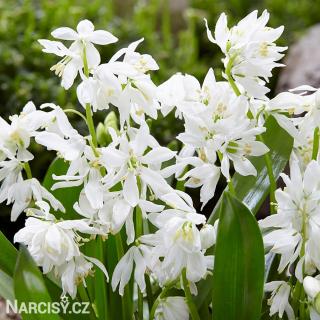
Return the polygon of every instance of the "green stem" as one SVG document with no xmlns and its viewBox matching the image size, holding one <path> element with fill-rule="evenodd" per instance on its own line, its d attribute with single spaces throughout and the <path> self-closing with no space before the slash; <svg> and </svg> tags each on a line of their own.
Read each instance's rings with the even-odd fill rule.
<svg viewBox="0 0 320 320">
<path fill-rule="evenodd" d="M 26 173 L 27 177 L 27 179 L 32 179 L 33 175 L 32 177 L 32 172 L 30 166 L 28 162 L 25 162 L 23 166 L 24 169 Z"/>
<path fill-rule="evenodd" d="M 154 320 L 156 310 L 158 306 L 161 301 L 161 299 L 163 299 L 169 290 L 172 288 L 173 284 L 163 288 L 161 292 L 158 296 L 153 305 L 150 313 L 149 320 Z"/>
<path fill-rule="evenodd" d="M 136 238 L 138 239 L 143 233 L 143 222 L 141 209 L 138 207 L 137 206 L 135 210 L 136 226 Z M 143 319 L 143 295 L 139 287 L 138 288 L 138 319 Z"/>
<path fill-rule="evenodd" d="M 312 159 L 313 160 L 317 160 L 318 153 L 319 149 L 319 127 L 316 127 L 314 130 L 313 142 Z"/>
<path fill-rule="evenodd" d="M 89 302 L 90 304 L 91 310 L 89 317 L 92 320 L 93 320 L 97 319 L 95 310 L 94 309 L 90 298 L 88 294 L 87 288 L 82 284 L 78 287 L 78 292 L 82 302 Z"/>
<path fill-rule="evenodd" d="M 232 195 L 236 195 L 235 190 L 231 179 L 228 183 L 228 187 L 230 192 Z"/>
<path fill-rule="evenodd" d="M 227 79 L 236 95 L 239 96 L 241 95 L 241 93 L 236 84 L 231 74 L 231 70 L 234 59 L 235 58 L 230 58 L 230 59 L 227 66 L 225 71 L 227 78 Z"/>
<path fill-rule="evenodd" d="M 189 283 L 186 276 L 186 269 L 183 269 L 182 274 L 182 278 L 185 295 L 187 304 L 188 305 L 192 320 L 200 320 L 200 317 L 197 311 L 197 309 L 193 301 L 192 296 L 190 290 Z"/>
<path fill-rule="evenodd" d="M 150 280 L 150 278 L 146 273 L 145 278 L 146 285 L 147 301 L 149 310 L 151 310 L 154 302 L 153 299 L 153 295 L 152 288 Z"/>
<path fill-rule="evenodd" d="M 79 116 L 87 123 L 87 119 L 86 118 L 83 114 L 76 110 L 72 109 L 64 109 L 63 111 L 66 113 L 71 113 L 75 114 Z"/>
<path fill-rule="evenodd" d="M 97 139 L 92 116 L 91 107 L 89 103 L 86 103 L 86 120 L 90 135 L 91 135 L 92 143 L 94 147 L 93 150 L 96 156 L 97 156 L 97 151 L 94 149 L 98 147 L 97 140 Z M 86 49 L 85 45 L 84 43 L 83 52 L 83 60 L 84 70 L 84 74 L 88 79 L 89 75 L 89 69 L 87 60 Z"/>
<path fill-rule="evenodd" d="M 95 130 L 94 125 L 91 109 L 90 103 L 89 105 L 87 102 L 86 107 L 86 115 L 87 125 L 89 130 L 90 136 L 91 134 L 92 143 L 95 149 L 97 146 L 97 139 Z"/>
</svg>

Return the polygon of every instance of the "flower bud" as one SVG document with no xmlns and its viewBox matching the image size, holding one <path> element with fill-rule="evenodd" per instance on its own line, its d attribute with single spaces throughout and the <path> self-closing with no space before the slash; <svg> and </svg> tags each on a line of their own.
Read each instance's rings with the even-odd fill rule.
<svg viewBox="0 0 320 320">
<path fill-rule="evenodd" d="M 108 133 L 108 128 L 110 127 L 114 129 L 117 132 L 119 132 L 118 123 L 118 121 L 116 113 L 114 111 L 110 111 L 112 112 L 109 112 L 104 121 L 104 125 Z"/>
<path fill-rule="evenodd" d="M 96 130 L 98 144 L 101 146 L 107 146 L 110 141 L 110 138 L 108 132 L 106 130 L 105 126 L 100 122 L 97 127 Z"/>
<path fill-rule="evenodd" d="M 200 231 L 200 233 L 201 245 L 202 249 L 207 249 L 216 243 L 216 232 L 215 227 L 209 224 L 205 224 Z"/>
<path fill-rule="evenodd" d="M 316 297 L 320 292 L 320 280 L 317 279 L 310 276 L 308 276 L 304 278 L 303 283 L 304 289 L 306 293 L 311 299 L 315 299 Z M 319 299 L 319 307 L 320 305 L 320 297 Z"/>
</svg>

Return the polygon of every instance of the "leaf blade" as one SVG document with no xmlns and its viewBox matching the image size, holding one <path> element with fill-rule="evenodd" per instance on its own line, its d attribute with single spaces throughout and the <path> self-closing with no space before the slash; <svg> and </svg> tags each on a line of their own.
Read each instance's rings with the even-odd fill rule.
<svg viewBox="0 0 320 320">
<path fill-rule="evenodd" d="M 24 246 L 20 246 L 20 248 L 17 260 L 13 280 L 14 278 L 14 290 L 16 298 L 20 306 L 21 303 L 48 303 L 52 302 L 52 301 L 47 289 L 42 275 L 28 251 Z M 47 320 L 58 320 L 60 319 L 58 315 L 53 313 L 49 314 L 48 313 L 38 314 L 32 314 L 24 313 L 22 315 L 24 320 L 33 320 L 38 319 Z"/>
<path fill-rule="evenodd" d="M 262 237 L 259 227 L 255 218 L 247 207 L 229 193 L 225 192 L 222 199 L 215 255 L 215 267 L 213 273 L 213 313 L 214 319 L 237 320 L 254 320 L 259 319 L 261 308 L 263 295 L 264 275 L 264 249 Z"/>
<path fill-rule="evenodd" d="M 1 248 L 0 261 L 0 269 L 6 273 L 10 276 L 13 276 L 17 255 L 17 251 L 10 241 L 6 238 L 4 234 L 0 231 L 0 244 Z"/>
</svg>

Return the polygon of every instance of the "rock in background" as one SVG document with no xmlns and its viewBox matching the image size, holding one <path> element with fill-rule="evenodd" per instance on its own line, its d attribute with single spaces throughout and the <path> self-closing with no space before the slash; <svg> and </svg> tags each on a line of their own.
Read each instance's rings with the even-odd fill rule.
<svg viewBox="0 0 320 320">
<path fill-rule="evenodd" d="M 281 71 L 276 90 L 277 92 L 286 91 L 301 85 L 306 84 L 319 88 L 320 86 L 320 23 L 308 29 L 305 35 L 297 42 L 289 47 L 289 50 L 284 61 L 286 67 Z"/>
</svg>

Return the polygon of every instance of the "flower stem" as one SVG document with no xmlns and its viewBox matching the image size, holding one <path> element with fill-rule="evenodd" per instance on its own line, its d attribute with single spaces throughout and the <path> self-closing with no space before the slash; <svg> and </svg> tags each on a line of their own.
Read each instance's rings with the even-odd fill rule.
<svg viewBox="0 0 320 320">
<path fill-rule="evenodd" d="M 97 152 L 96 152 L 95 148 L 97 148 L 97 139 L 95 130 L 94 125 L 91 109 L 91 107 L 89 103 L 86 103 L 86 120 L 90 135 L 91 135 L 92 143 L 94 147 L 93 150 L 96 156 L 97 156 Z M 89 70 L 86 52 L 86 48 L 84 44 L 83 53 L 83 62 L 84 74 L 88 79 L 89 75 Z"/>
<path fill-rule="evenodd" d="M 143 233 L 143 226 L 142 213 L 140 207 L 137 206 L 135 210 L 136 226 L 136 238 L 138 239 Z M 138 319 L 143 319 L 143 295 L 139 287 L 138 288 Z"/>
<path fill-rule="evenodd" d="M 26 173 L 27 177 L 27 179 L 32 179 L 33 175 L 32 177 L 32 172 L 30 166 L 28 162 L 25 162 L 23 166 L 24 169 Z"/>
<path fill-rule="evenodd" d="M 148 306 L 149 310 L 151 310 L 154 302 L 153 299 L 153 295 L 152 288 L 149 275 L 145 274 L 146 290 L 147 294 L 147 298 Z"/>
<path fill-rule="evenodd" d="M 167 293 L 172 287 L 175 284 L 171 284 L 163 288 L 161 292 L 158 296 L 153 305 L 150 313 L 149 320 L 154 320 L 155 316 L 155 313 L 158 306 L 161 301 L 162 297 L 163 299 Z"/>
<path fill-rule="evenodd" d="M 313 142 L 312 159 L 313 160 L 317 160 L 318 153 L 319 149 L 319 137 L 320 139 L 319 131 L 319 127 L 317 127 L 314 129 Z"/>
<path fill-rule="evenodd" d="M 89 131 L 90 134 L 92 139 L 92 143 L 95 148 L 97 147 L 97 139 L 95 130 L 92 115 L 90 103 L 89 105 L 87 102 L 86 107 L 86 118 Z"/>
<path fill-rule="evenodd" d="M 64 109 L 63 111 L 66 113 L 73 113 L 79 116 L 87 123 L 87 119 L 86 118 L 83 114 L 76 110 L 72 109 Z"/>
<path fill-rule="evenodd" d="M 182 272 L 182 277 L 183 285 L 185 293 L 186 300 L 187 304 L 188 305 L 192 320 L 200 320 L 200 317 L 197 311 L 197 309 L 193 301 L 192 296 L 190 290 L 189 283 L 186 276 L 186 269 L 184 268 Z"/>
<path fill-rule="evenodd" d="M 231 70 L 234 59 L 232 58 L 231 57 L 228 63 L 225 71 L 227 78 L 227 79 L 236 95 L 239 96 L 241 95 L 241 93 L 234 80 L 231 74 Z"/>
</svg>

